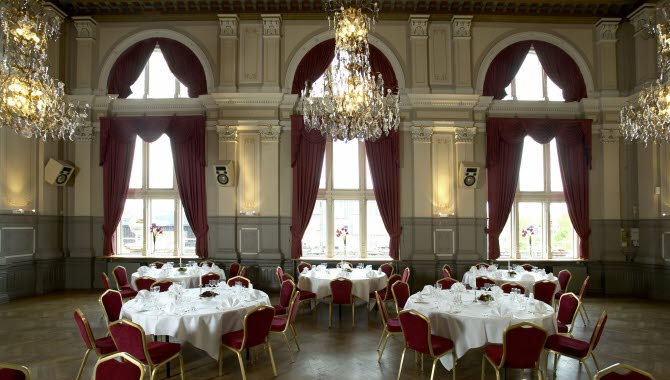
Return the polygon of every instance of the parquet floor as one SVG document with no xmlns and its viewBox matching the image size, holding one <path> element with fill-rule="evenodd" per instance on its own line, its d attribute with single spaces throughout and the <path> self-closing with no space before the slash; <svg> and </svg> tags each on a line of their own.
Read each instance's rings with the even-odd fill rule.
<svg viewBox="0 0 670 380">
<path fill-rule="evenodd" d="M 30 368 L 35 380 L 74 379 L 85 350 L 72 316 L 73 310 L 77 307 L 82 309 L 91 322 L 96 336 L 102 336 L 105 332 L 97 299 L 99 292 L 62 292 L 38 297 L 16 300 L 0 306 L 0 360 L 23 364 Z M 401 343 L 390 340 L 382 362 L 378 365 L 376 347 L 381 331 L 379 315 L 372 313 L 369 320 L 362 305 L 356 309 L 356 328 L 351 328 L 350 309 L 342 308 L 342 321 L 338 322 L 335 311 L 333 327 L 328 329 L 328 307 L 321 305 L 315 313 L 302 309 L 297 323 L 302 351 L 298 353 L 294 365 L 290 362 L 284 342 L 278 336 L 271 339 L 278 371 L 278 379 L 396 379 L 401 351 Z M 574 336 L 587 340 L 597 318 L 604 308 L 609 312 L 609 318 L 601 343 L 596 351 L 601 365 L 607 366 L 617 362 L 626 362 L 651 372 L 658 379 L 670 379 L 670 360 L 666 350 L 670 350 L 670 304 L 652 301 L 614 298 L 590 298 L 586 301 L 591 323 L 585 327 L 579 319 Z M 224 375 L 218 378 L 217 363 L 203 352 L 187 344 L 183 348 L 187 379 L 241 379 L 238 363 L 233 354 L 226 353 L 224 357 Z M 457 379 L 480 379 L 482 349 L 468 351 L 458 362 Z M 567 358 L 559 360 L 556 379 L 587 379 L 585 371 L 578 372 L 577 362 Z M 406 356 L 402 379 L 429 379 L 431 363 L 427 359 L 423 373 L 413 360 L 413 353 Z M 272 369 L 262 353 L 256 363 L 247 365 L 247 377 L 251 379 L 272 379 Z M 95 359 L 91 354 L 82 379 L 91 379 Z M 530 372 L 508 371 L 507 379 L 531 378 Z M 435 379 L 451 379 L 451 374 L 438 364 Z M 493 371 L 488 366 L 486 379 L 495 379 Z M 179 379 L 177 371 L 173 370 L 171 379 Z M 158 378 L 165 378 L 164 371 Z"/>
</svg>

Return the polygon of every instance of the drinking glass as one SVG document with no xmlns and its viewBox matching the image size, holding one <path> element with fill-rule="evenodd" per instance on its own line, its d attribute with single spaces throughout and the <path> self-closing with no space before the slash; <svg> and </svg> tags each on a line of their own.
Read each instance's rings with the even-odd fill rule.
<svg viewBox="0 0 670 380">
<path fill-rule="evenodd" d="M 151 292 L 154 294 L 156 294 L 160 292 L 160 286 L 154 286 L 151 288 Z"/>
<path fill-rule="evenodd" d="M 216 280 L 212 279 L 210 279 L 209 282 L 209 287 L 212 288 L 216 286 L 217 282 Z"/>
<path fill-rule="evenodd" d="M 442 290 L 442 285 L 441 283 L 437 283 L 436 286 L 436 287 L 438 290 Z"/>
</svg>

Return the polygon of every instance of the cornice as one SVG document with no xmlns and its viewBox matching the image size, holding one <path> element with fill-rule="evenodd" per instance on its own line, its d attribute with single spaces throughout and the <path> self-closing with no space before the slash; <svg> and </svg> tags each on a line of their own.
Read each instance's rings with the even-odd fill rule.
<svg viewBox="0 0 670 380">
<path fill-rule="evenodd" d="M 236 107 L 241 106 L 250 107 L 279 107 L 284 97 L 284 93 L 219 93 L 217 94 L 211 94 L 211 98 L 218 106 L 225 107 Z"/>
</svg>

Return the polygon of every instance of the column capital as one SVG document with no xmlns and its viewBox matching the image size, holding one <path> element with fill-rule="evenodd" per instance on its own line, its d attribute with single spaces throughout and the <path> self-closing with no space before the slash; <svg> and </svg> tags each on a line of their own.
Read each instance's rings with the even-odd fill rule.
<svg viewBox="0 0 670 380">
<path fill-rule="evenodd" d="M 88 16 L 76 16 L 72 17 L 76 31 L 77 31 L 76 40 L 95 40 L 97 33 L 97 23 L 92 17 Z"/>
<path fill-rule="evenodd" d="M 239 19 L 236 14 L 217 14 L 220 29 L 219 33 L 219 37 L 224 38 L 238 38 L 238 33 Z"/>
<path fill-rule="evenodd" d="M 410 38 L 427 38 L 428 34 L 428 22 L 431 15 L 409 15 L 410 31 Z"/>
<path fill-rule="evenodd" d="M 74 139 L 76 143 L 89 143 L 93 142 L 94 136 L 94 130 L 92 126 L 88 125 L 89 126 L 83 126 L 77 130 L 74 136 Z"/>
<path fill-rule="evenodd" d="M 644 38 L 648 38 L 651 34 L 649 29 L 656 21 L 656 5 L 652 3 L 645 3 L 640 6 L 637 9 L 627 16 L 634 28 L 635 37 L 640 36 Z"/>
<path fill-rule="evenodd" d="M 217 126 L 216 128 L 219 138 L 219 142 L 237 142 L 238 140 L 237 126 Z"/>
<path fill-rule="evenodd" d="M 455 127 L 455 143 L 473 143 L 477 132 L 477 128 L 473 126 L 474 127 Z"/>
<path fill-rule="evenodd" d="M 279 37 L 281 34 L 281 28 L 282 18 L 280 14 L 261 14 L 262 19 L 263 23 L 263 37 Z"/>
<path fill-rule="evenodd" d="M 620 140 L 621 135 L 621 131 L 618 129 L 601 129 L 601 142 L 604 143 L 614 143 L 618 144 Z"/>
<path fill-rule="evenodd" d="M 454 16 L 452 19 L 452 34 L 453 38 L 471 38 L 471 27 L 473 16 Z"/>
<path fill-rule="evenodd" d="M 44 10 L 47 15 L 52 18 L 56 20 L 57 20 L 59 26 L 61 26 L 67 16 L 68 15 L 51 2 L 47 2 L 43 4 L 43 6 Z"/>
<path fill-rule="evenodd" d="M 596 43 L 609 42 L 616 42 L 617 38 L 616 33 L 622 18 L 601 18 L 596 24 Z"/>
<path fill-rule="evenodd" d="M 433 128 L 425 126 L 415 126 L 411 128 L 412 139 L 414 143 L 431 143 L 433 132 Z"/>
<path fill-rule="evenodd" d="M 265 126 L 260 129 L 261 139 L 262 142 L 279 142 L 282 127 L 277 125 L 278 126 Z"/>
</svg>

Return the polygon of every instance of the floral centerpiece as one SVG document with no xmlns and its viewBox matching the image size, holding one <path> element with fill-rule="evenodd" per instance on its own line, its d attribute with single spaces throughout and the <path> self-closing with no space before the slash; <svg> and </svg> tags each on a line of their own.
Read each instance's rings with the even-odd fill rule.
<svg viewBox="0 0 670 380">
<path fill-rule="evenodd" d="M 494 297 L 490 294 L 488 294 L 484 293 L 486 294 L 481 294 L 478 298 L 479 301 L 484 302 L 486 303 L 494 300 Z"/>
<path fill-rule="evenodd" d="M 522 229 L 521 232 L 521 237 L 524 238 L 528 237 L 529 241 L 529 253 L 532 258 L 532 238 L 538 228 L 532 225 L 530 225 L 527 227 Z"/>
<path fill-rule="evenodd" d="M 336 229 L 335 234 L 336 234 L 336 238 L 338 238 L 342 237 L 344 246 L 344 254 L 343 263 L 345 259 L 346 261 L 346 251 L 347 237 L 349 234 L 348 226 L 346 225 L 339 229 Z"/>
<path fill-rule="evenodd" d="M 163 233 L 163 229 L 155 223 L 152 223 L 151 227 L 150 228 L 150 233 L 152 234 L 153 242 L 153 250 L 155 253 L 156 242 L 158 235 L 162 235 Z"/>
</svg>

